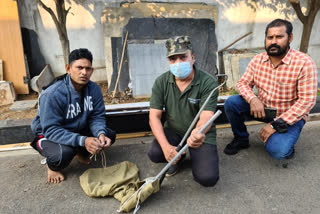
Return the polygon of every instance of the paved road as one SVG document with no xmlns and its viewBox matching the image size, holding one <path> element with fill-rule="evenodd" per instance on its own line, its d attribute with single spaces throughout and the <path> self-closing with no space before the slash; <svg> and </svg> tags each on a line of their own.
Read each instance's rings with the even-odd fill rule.
<svg viewBox="0 0 320 214">
<path fill-rule="evenodd" d="M 152 196 L 141 206 L 139 213 L 221 213 L 229 214 L 234 213 L 254 214 L 259 213 L 281 213 L 302 214 L 309 213 L 316 214 L 320 213 L 320 154 L 320 122 L 309 122 L 304 129 L 301 137 L 296 147 L 296 157 L 290 161 L 288 168 L 282 168 L 277 161 L 273 160 L 266 154 L 256 132 L 261 126 L 249 126 L 251 147 L 234 156 L 226 156 L 222 151 L 224 147 L 232 138 L 231 129 L 224 129 L 218 130 L 218 138 L 220 161 L 220 180 L 215 187 L 205 188 L 193 181 L 190 166 L 190 161 L 186 161 L 179 174 L 164 181 L 160 191 Z M 70 214 L 81 213 L 115 213 L 120 203 L 112 197 L 104 198 L 90 198 L 84 194 L 79 184 L 79 177 L 88 167 L 81 166 L 75 159 L 65 171 L 67 179 L 60 184 L 46 184 L 46 168 L 40 164 L 41 157 L 31 149 L 22 151 L 0 152 L 0 186 L 1 190 L 0 201 L 0 213 L 4 214 L 11 213 L 66 213 Z M 146 137 L 119 141 L 118 145 L 114 145 L 107 153 L 107 164 L 109 165 L 126 160 L 136 163 L 140 170 L 140 178 L 154 176 L 163 168 L 162 164 L 157 165 L 150 162 L 145 155 L 152 138 Z M 101 167 L 100 161 L 93 163 L 90 167 Z"/>
</svg>

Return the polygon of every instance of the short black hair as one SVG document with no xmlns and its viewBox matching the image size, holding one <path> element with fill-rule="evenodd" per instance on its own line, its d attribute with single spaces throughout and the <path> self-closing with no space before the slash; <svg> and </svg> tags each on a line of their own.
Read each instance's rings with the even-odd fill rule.
<svg viewBox="0 0 320 214">
<path fill-rule="evenodd" d="M 69 65 L 73 64 L 71 63 L 79 59 L 83 58 L 88 59 L 91 63 L 92 64 L 93 57 L 91 52 L 88 49 L 84 48 L 79 48 L 81 49 L 76 49 L 72 51 L 69 55 L 68 62 L 69 60 Z"/>
<path fill-rule="evenodd" d="M 268 24 L 265 31 L 265 35 L 267 35 L 268 29 L 273 27 L 277 27 L 284 26 L 286 27 L 286 32 L 288 35 L 289 38 L 292 33 L 293 27 L 291 23 L 292 22 L 290 22 L 286 20 L 280 19 L 276 19 L 274 20 Z"/>
</svg>

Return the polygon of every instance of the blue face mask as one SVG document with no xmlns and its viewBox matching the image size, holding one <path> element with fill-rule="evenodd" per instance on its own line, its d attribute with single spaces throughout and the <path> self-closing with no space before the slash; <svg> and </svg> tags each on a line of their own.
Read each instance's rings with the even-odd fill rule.
<svg viewBox="0 0 320 214">
<path fill-rule="evenodd" d="M 192 70 L 190 66 L 190 62 L 188 61 L 186 62 L 171 64 L 170 65 L 170 70 L 173 75 L 179 79 L 184 79 L 188 77 Z"/>
</svg>

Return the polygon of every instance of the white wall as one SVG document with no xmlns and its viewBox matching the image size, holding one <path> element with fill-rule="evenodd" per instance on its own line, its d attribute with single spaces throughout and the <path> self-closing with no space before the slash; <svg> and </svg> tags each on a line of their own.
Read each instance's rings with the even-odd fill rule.
<svg viewBox="0 0 320 214">
<path fill-rule="evenodd" d="M 71 5 L 66 3 L 66 7 L 72 7 L 67 17 L 67 27 L 70 44 L 70 50 L 78 48 L 88 48 L 92 53 L 94 58 L 93 63 L 94 67 L 101 67 L 95 70 L 93 78 L 94 81 L 105 80 L 106 76 L 104 69 L 100 68 L 105 66 L 105 63 L 103 45 L 103 36 L 101 23 L 100 19 L 102 11 L 105 7 L 105 4 L 99 1 L 90 0 L 85 2 L 83 5 L 75 4 L 73 0 Z M 50 64 L 52 69 L 56 76 L 65 73 L 64 64 L 61 45 L 59 39 L 54 23 L 49 14 L 42 8 L 37 5 L 36 0 L 30 0 L 26 1 L 19 1 L 19 13 L 21 26 L 36 31 L 40 40 L 38 40 L 41 51 L 47 63 Z M 54 8 L 54 1 L 50 0 L 42 0 L 48 6 Z"/>
<path fill-rule="evenodd" d="M 291 47 L 298 50 L 300 45 L 302 30 L 303 25 L 297 17 L 294 10 L 287 0 L 281 0 L 282 4 L 273 5 L 276 10 L 274 10 L 269 7 L 264 7 L 260 4 L 257 5 L 258 7 L 256 12 L 253 11 L 245 4 L 246 0 L 236 1 L 239 2 L 236 7 L 223 2 L 236 2 L 231 0 L 226 1 L 218 0 L 216 2 L 219 8 L 219 14 L 216 31 L 219 48 L 220 49 L 226 46 L 231 42 L 240 36 L 250 31 L 254 31 L 251 35 L 237 43 L 232 47 L 237 48 L 247 48 L 264 47 L 264 36 L 266 25 L 273 20 L 277 18 L 288 19 L 293 25 L 293 31 L 294 39 L 291 45 Z M 313 26 L 312 33 L 310 38 L 308 54 L 312 57 L 318 66 L 320 68 L 320 39 L 319 35 L 320 31 L 320 12 L 318 12 Z M 260 2 L 273 2 L 277 0 L 265 0 Z M 302 0 L 302 5 L 303 7 L 307 1 Z M 286 11 L 286 14 L 283 12 Z"/>
<path fill-rule="evenodd" d="M 216 21 L 216 33 L 219 49 L 223 48 L 232 42 L 236 39 L 250 31 L 254 33 L 236 44 L 231 48 L 255 48 L 264 46 L 264 33 L 266 25 L 275 18 L 285 18 L 293 23 L 293 28 L 294 39 L 291 46 L 295 49 L 299 49 L 300 40 L 302 29 L 302 24 L 298 19 L 292 7 L 288 4 L 288 0 L 262 0 L 257 3 L 257 11 L 252 10 L 247 4 L 248 0 L 206 0 L 202 1 L 196 0 L 182 0 L 170 1 L 158 0 L 155 2 L 202 3 L 218 6 L 218 17 Z M 71 0 L 71 12 L 67 18 L 67 24 L 71 50 L 76 48 L 85 47 L 92 51 L 94 58 L 94 67 L 101 67 L 105 66 L 103 33 L 101 21 L 101 14 L 105 7 L 120 7 L 120 3 L 125 1 L 116 0 L 112 1 L 96 0 L 77 0 L 77 2 L 83 2 L 83 4 L 76 4 L 74 0 Z M 49 63 L 56 75 L 64 73 L 64 65 L 60 42 L 53 22 L 49 14 L 37 5 L 35 0 L 30 0 L 26 1 L 18 1 L 21 26 L 36 31 L 39 37 L 39 45 L 47 63 Z M 320 11 L 316 17 L 310 40 L 309 50 L 309 54 L 314 60 L 319 68 L 320 66 Z M 93 80 L 107 80 L 105 69 L 98 69 Z M 42 0 L 49 6 L 53 7 L 54 4 L 52 0 Z M 303 7 L 307 0 L 302 0 Z M 263 3 L 271 3 L 266 7 Z M 272 2 L 282 2 L 277 4 Z M 67 2 L 66 7 L 70 6 Z M 153 2 L 151 1 L 142 1 L 145 2 Z"/>
</svg>

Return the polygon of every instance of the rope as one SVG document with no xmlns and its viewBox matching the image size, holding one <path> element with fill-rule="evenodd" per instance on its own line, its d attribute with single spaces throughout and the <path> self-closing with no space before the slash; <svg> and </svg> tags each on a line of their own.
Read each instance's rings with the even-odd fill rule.
<svg viewBox="0 0 320 214">
<path fill-rule="evenodd" d="M 103 168 L 106 168 L 107 166 L 106 156 L 104 151 L 102 151 L 99 153 L 101 157 L 101 163 Z M 90 155 L 90 159 L 91 161 L 94 157 L 94 161 L 98 160 L 97 159 L 97 154 L 92 154 Z"/>
<path fill-rule="evenodd" d="M 152 178 L 146 178 L 146 180 L 144 184 L 135 192 L 127 199 L 117 211 L 119 213 L 121 212 L 123 208 L 132 197 L 138 193 L 139 193 L 137 202 L 136 203 L 135 209 L 133 213 L 134 214 L 136 214 L 140 208 L 140 199 L 142 191 L 145 187 L 147 184 L 152 183 L 156 180 L 154 177 L 150 177 Z"/>
<path fill-rule="evenodd" d="M 104 151 L 102 151 L 100 152 L 101 156 L 101 161 L 103 168 L 106 168 L 107 166 L 106 160 L 106 156 Z"/>
</svg>

